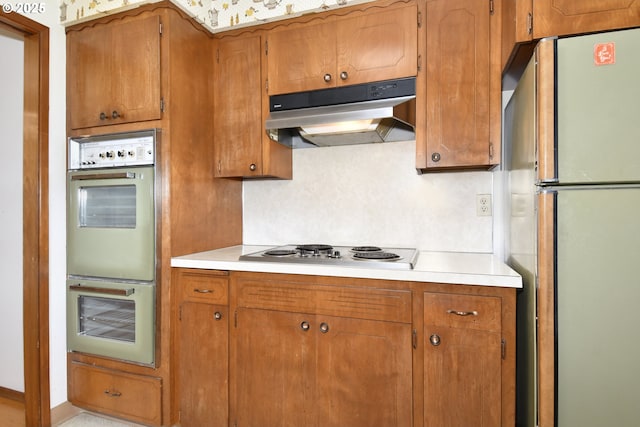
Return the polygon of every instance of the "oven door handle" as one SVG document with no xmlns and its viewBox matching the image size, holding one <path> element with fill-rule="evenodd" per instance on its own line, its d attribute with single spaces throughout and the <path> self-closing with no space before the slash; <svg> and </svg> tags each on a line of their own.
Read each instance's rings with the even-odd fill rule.
<svg viewBox="0 0 640 427">
<path fill-rule="evenodd" d="M 80 284 L 75 285 L 70 285 L 69 288 L 72 291 L 77 291 L 90 293 L 109 294 L 107 295 L 129 296 L 135 292 L 133 288 L 122 289 L 106 288 L 102 287 L 84 286 Z"/>
<path fill-rule="evenodd" d="M 77 180 L 89 180 L 112 179 L 135 179 L 136 175 L 134 172 L 121 172 L 117 173 L 92 174 L 76 175 L 72 175 L 71 178 L 72 181 Z"/>
</svg>

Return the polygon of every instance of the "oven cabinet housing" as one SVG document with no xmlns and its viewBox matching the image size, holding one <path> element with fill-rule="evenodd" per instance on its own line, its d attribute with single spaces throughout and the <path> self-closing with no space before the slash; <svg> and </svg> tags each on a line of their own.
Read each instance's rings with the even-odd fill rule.
<svg viewBox="0 0 640 427">
<path fill-rule="evenodd" d="M 504 67 L 512 59 L 511 55 L 515 54 L 514 47 L 521 43 L 525 43 L 547 37 L 572 35 L 633 27 L 640 26 L 640 5 L 639 1 L 617 0 L 580 1 L 568 0 L 503 0 L 503 48 L 502 59 Z"/>
<path fill-rule="evenodd" d="M 268 112 L 268 97 L 262 71 L 264 40 L 261 30 L 249 33 L 243 32 L 238 35 L 225 34 L 214 40 L 215 59 L 214 65 L 214 104 L 212 118 L 215 132 L 214 145 L 215 177 L 242 177 L 251 178 L 262 177 L 292 179 L 292 154 L 291 149 L 271 140 L 266 133 L 264 125 Z"/>
<path fill-rule="evenodd" d="M 70 31 L 67 35 L 67 56 L 68 120 L 71 128 L 76 129 L 149 120 L 161 119 L 160 41 L 161 33 L 160 20 L 159 16 L 135 16 L 85 28 L 80 31 Z"/>
<path fill-rule="evenodd" d="M 266 275 L 233 272 L 232 279 L 234 322 L 231 330 L 230 367 L 231 426 L 265 426 L 288 425 L 336 427 L 411 426 L 412 366 L 411 292 L 407 290 L 360 288 L 339 284 L 316 284 L 290 276 Z"/>
<path fill-rule="evenodd" d="M 228 347 L 229 323 L 228 296 L 229 276 L 228 272 L 182 269 L 173 269 L 172 285 L 177 293 L 176 327 L 174 332 L 179 344 L 174 350 L 176 361 L 175 367 L 178 373 L 177 389 L 180 420 L 180 425 L 184 427 L 191 426 L 228 427 Z"/>
<path fill-rule="evenodd" d="M 161 406 L 148 405 L 143 401 L 134 409 L 142 415 L 152 408 L 157 412 L 158 425 L 169 426 L 177 423 L 178 413 L 173 401 L 175 383 L 171 369 L 174 360 L 171 355 L 172 293 L 170 257 L 240 244 L 242 240 L 242 183 L 237 180 L 215 179 L 213 156 L 213 41 L 210 33 L 170 1 L 160 1 L 65 28 L 69 41 L 68 52 L 75 51 L 75 44 L 84 34 L 98 28 L 114 28 L 114 32 L 123 30 L 119 24 L 129 22 L 142 22 L 149 18 L 158 19 L 163 28 L 160 43 L 159 76 L 165 108 L 159 119 L 120 123 L 105 126 L 97 124 L 90 128 L 74 129 L 69 113 L 67 125 L 69 137 L 153 129 L 161 131 L 161 143 L 156 149 L 156 290 L 157 300 L 155 341 L 156 367 L 151 367 L 78 352 L 67 353 L 70 361 L 147 378 L 161 380 Z M 96 369 L 77 379 L 75 370 L 68 370 L 69 383 L 87 382 L 85 386 L 93 390 L 76 403 L 79 407 L 88 408 L 101 405 L 91 401 L 104 392 L 92 376 Z M 139 42 L 138 38 L 158 38 L 157 33 L 134 36 L 126 36 L 117 49 L 129 51 L 129 47 Z M 78 78 L 100 81 L 112 78 L 107 70 L 92 70 L 90 76 L 87 69 Z M 137 90 L 147 90 L 152 79 L 134 85 L 127 90 L 127 97 L 134 98 Z M 138 419 L 134 413 L 119 412 L 119 406 L 114 405 L 114 416 L 132 420 Z M 142 72 L 140 62 L 135 58 L 131 59 L 136 65 L 134 70 Z M 69 98 L 74 98 L 74 85 L 68 85 Z M 73 73 L 74 64 L 71 60 L 67 65 L 68 73 Z M 70 111 L 76 108 L 70 101 Z M 120 53 L 110 52 L 116 58 Z"/>
<path fill-rule="evenodd" d="M 152 426 L 160 426 L 162 402 L 161 398 L 162 382 L 160 378 L 144 375 L 133 374 L 122 371 L 95 366 L 75 361 L 69 361 L 68 366 L 70 380 L 68 386 L 68 399 L 75 405 L 93 411 Z"/>
<path fill-rule="evenodd" d="M 416 143 L 416 168 L 422 172 L 455 169 L 488 169 L 500 162 L 501 126 L 500 11 L 499 7 L 493 8 L 494 2 L 485 2 L 473 0 L 435 0 L 421 3 L 424 29 L 420 37 L 421 56 L 425 58 L 417 80 Z"/>
<path fill-rule="evenodd" d="M 342 16 L 338 13 L 304 22 L 283 25 L 270 30 L 266 36 L 268 47 L 266 58 L 268 62 L 269 95 L 289 93 L 415 76 L 417 72 L 417 7 L 415 3 L 399 3 L 385 8 L 375 7 L 363 11 L 358 11 Z"/>
</svg>

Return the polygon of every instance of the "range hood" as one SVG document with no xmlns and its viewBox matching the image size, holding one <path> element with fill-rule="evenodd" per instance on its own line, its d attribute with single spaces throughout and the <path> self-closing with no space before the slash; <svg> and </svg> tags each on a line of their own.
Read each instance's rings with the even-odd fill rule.
<svg viewBox="0 0 640 427">
<path fill-rule="evenodd" d="M 270 96 L 270 114 L 264 125 L 270 138 L 284 145 L 294 148 L 318 147 L 402 141 L 415 139 L 414 126 L 411 124 L 415 115 L 415 77 L 408 78 L 281 95 Z"/>
</svg>

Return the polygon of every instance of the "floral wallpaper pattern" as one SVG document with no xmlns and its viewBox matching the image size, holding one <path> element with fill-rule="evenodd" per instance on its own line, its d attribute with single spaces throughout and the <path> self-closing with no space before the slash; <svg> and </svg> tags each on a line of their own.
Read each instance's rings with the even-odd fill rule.
<svg viewBox="0 0 640 427">
<path fill-rule="evenodd" d="M 199 22 L 211 32 L 219 32 L 238 27 L 259 24 L 264 22 L 296 16 L 305 13 L 322 11 L 327 9 L 368 2 L 374 0 L 170 0 L 176 5 Z M 160 0 L 61 0 L 59 4 L 60 14 L 60 22 L 64 25 L 68 25 L 97 18 L 106 14 L 110 14 L 133 8 L 144 4 L 153 3 Z"/>
</svg>

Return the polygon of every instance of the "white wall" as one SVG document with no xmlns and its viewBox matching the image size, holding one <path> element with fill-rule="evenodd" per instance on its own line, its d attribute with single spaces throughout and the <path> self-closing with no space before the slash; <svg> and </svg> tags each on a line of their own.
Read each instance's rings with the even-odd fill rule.
<svg viewBox="0 0 640 427">
<path fill-rule="evenodd" d="M 22 184 L 23 130 L 21 124 L 23 120 L 24 42 L 10 33 L 3 34 L 0 30 L 0 55 L 4 60 L 0 72 L 0 126 L 2 130 L 0 138 L 0 198 L 0 255 L 0 270 L 3 276 L 0 285 L 0 340 L 3 344 L 0 354 L 0 386 L 17 391 L 24 392 L 24 369 L 22 301 L 23 292 L 22 261 L 23 235 L 22 237 L 23 211 Z"/>
<path fill-rule="evenodd" d="M 50 366 L 51 406 L 55 407 L 67 400 L 66 387 L 66 315 L 65 284 L 66 268 L 65 205 L 66 193 L 65 186 L 66 164 L 66 132 L 65 128 L 66 116 L 66 46 L 64 27 L 59 24 L 59 13 L 58 2 L 53 0 L 44 0 L 45 12 L 28 14 L 27 17 L 48 27 L 50 30 L 49 121 L 49 258 L 50 340 Z"/>
<path fill-rule="evenodd" d="M 416 247 L 423 250 L 475 252 L 493 252 L 493 218 L 476 215 L 476 194 L 492 194 L 493 177 L 491 172 L 470 172 L 417 174 L 415 168 L 415 141 L 393 143 L 300 149 L 293 151 L 293 181 L 245 181 L 243 186 L 244 208 L 243 215 L 244 243 L 272 245 L 296 243 L 324 243 L 336 245 L 369 244 L 381 246 L 397 246 Z"/>
</svg>

